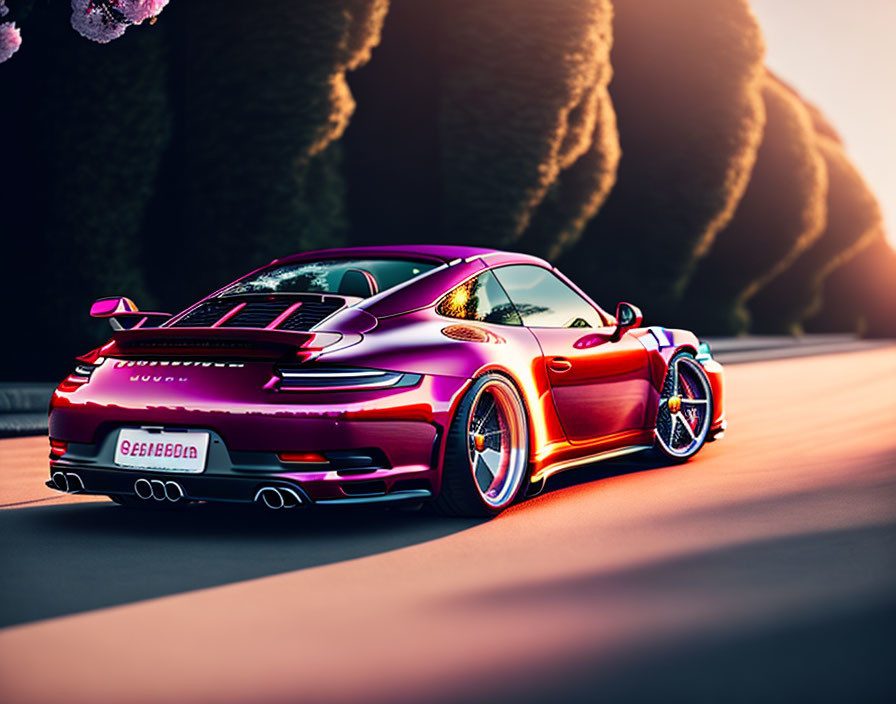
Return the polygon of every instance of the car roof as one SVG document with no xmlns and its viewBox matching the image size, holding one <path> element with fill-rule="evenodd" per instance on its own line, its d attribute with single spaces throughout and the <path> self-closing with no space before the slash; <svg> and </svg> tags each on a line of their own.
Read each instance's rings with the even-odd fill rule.
<svg viewBox="0 0 896 704">
<path fill-rule="evenodd" d="M 401 245 L 369 246 L 326 249 L 299 253 L 274 260 L 271 264 L 277 264 L 326 258 L 382 258 L 391 256 L 429 259 L 445 263 L 479 257 L 484 258 L 499 257 L 507 260 L 536 263 L 544 266 L 547 262 L 534 256 L 513 252 L 509 252 L 488 248 L 459 245 L 419 244 L 405 244 Z"/>
</svg>

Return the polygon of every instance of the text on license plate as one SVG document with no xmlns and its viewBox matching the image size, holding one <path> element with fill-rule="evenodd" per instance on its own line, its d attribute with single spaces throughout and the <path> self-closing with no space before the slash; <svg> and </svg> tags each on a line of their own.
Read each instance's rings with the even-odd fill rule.
<svg viewBox="0 0 896 704">
<path fill-rule="evenodd" d="M 202 473 L 205 467 L 210 434 L 203 432 L 179 432 L 171 431 L 151 432 L 146 430 L 133 428 L 121 428 L 116 443 L 114 460 L 116 464 L 125 467 L 187 473 Z"/>
</svg>

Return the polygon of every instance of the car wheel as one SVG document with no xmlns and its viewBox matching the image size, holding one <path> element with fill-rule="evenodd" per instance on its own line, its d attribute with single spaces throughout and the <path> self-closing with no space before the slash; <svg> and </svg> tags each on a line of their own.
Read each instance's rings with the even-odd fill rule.
<svg viewBox="0 0 896 704">
<path fill-rule="evenodd" d="M 440 497 L 435 502 L 436 509 L 444 514 L 458 516 L 488 517 L 497 515 L 515 500 L 527 476 L 529 448 L 528 425 L 523 402 L 517 390 L 509 380 L 498 374 L 486 374 L 475 381 L 460 402 L 447 436 Z"/>
<path fill-rule="evenodd" d="M 661 390 L 655 430 L 655 449 L 665 458 L 677 461 L 685 461 L 697 453 L 705 445 L 713 414 L 711 387 L 703 369 L 693 356 L 687 353 L 678 353 L 671 361 Z"/>
</svg>

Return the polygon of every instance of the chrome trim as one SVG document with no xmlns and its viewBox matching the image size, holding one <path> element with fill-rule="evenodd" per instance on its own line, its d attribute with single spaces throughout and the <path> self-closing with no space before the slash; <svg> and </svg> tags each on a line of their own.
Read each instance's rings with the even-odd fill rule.
<svg viewBox="0 0 896 704">
<path fill-rule="evenodd" d="M 303 500 L 299 494 L 290 488 L 286 487 L 279 487 L 279 491 L 284 500 L 284 508 L 292 508 L 303 504 Z M 291 497 L 294 501 L 286 501 L 287 497 Z"/>
<path fill-rule="evenodd" d="M 167 499 L 173 503 L 185 498 L 185 493 L 181 485 L 174 481 L 169 480 L 165 482 L 165 495 Z M 173 495 L 175 489 L 178 494 Z"/>
<path fill-rule="evenodd" d="M 381 382 L 372 382 L 363 384 L 349 385 L 313 386 L 280 386 L 278 391 L 287 392 L 339 391 L 366 390 L 392 387 L 398 384 L 402 378 L 398 377 L 394 379 L 385 380 Z"/>
<path fill-rule="evenodd" d="M 51 476 L 51 480 L 53 483 L 55 488 L 60 491 L 67 492 L 69 487 L 68 480 L 65 474 L 60 471 L 56 471 Z"/>
<path fill-rule="evenodd" d="M 67 473 L 66 475 L 68 490 L 69 493 L 78 493 L 85 490 L 85 485 L 80 475 L 73 473 Z M 75 486 L 75 481 L 78 486 Z"/>
<path fill-rule="evenodd" d="M 355 371 L 351 370 L 335 371 L 322 371 L 318 372 L 281 370 L 280 375 L 285 378 L 341 378 L 383 376 L 393 374 L 400 375 L 400 372 L 396 372 L 373 370 L 361 370 Z"/>
<path fill-rule="evenodd" d="M 284 498 L 276 488 L 272 487 L 264 487 L 257 492 L 254 500 L 258 501 L 259 497 L 266 507 L 273 510 L 277 510 L 283 508 L 285 504 Z"/>
<path fill-rule="evenodd" d="M 153 496 L 153 491 L 152 486 L 148 480 L 144 478 L 138 478 L 134 483 L 134 489 L 135 493 L 140 499 L 147 500 L 151 499 Z M 144 486 L 146 491 L 140 491 Z"/>
<path fill-rule="evenodd" d="M 151 479 L 150 483 L 152 491 L 152 498 L 157 501 L 165 501 L 167 498 L 167 492 L 164 481 L 157 479 Z"/>
<path fill-rule="evenodd" d="M 272 510 L 288 509 L 303 505 L 304 501 L 298 492 L 288 487 L 272 486 L 264 486 L 256 492 L 253 502 L 257 503 L 260 501 L 268 508 Z"/>
<path fill-rule="evenodd" d="M 546 479 L 554 474 L 569 469 L 583 465 L 615 458 L 651 449 L 651 445 L 635 445 L 608 451 L 575 459 L 560 461 L 546 466 L 542 468 L 531 477 L 530 483 L 536 483 Z"/>
<path fill-rule="evenodd" d="M 371 503 L 379 503 L 404 500 L 415 499 L 421 500 L 431 498 L 432 492 L 425 489 L 416 489 L 395 492 L 390 494 L 371 496 L 367 496 L 349 497 L 337 499 L 324 499 L 315 501 L 316 504 L 323 505 L 345 505 Z"/>
</svg>

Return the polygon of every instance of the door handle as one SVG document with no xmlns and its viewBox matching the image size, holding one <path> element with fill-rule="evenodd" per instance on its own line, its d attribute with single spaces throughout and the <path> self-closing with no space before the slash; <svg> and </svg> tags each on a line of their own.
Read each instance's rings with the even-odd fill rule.
<svg viewBox="0 0 896 704">
<path fill-rule="evenodd" d="M 554 357 L 549 359 L 548 364 L 548 368 L 552 371 L 559 373 L 562 373 L 568 371 L 572 368 L 572 362 L 564 357 Z"/>
</svg>

